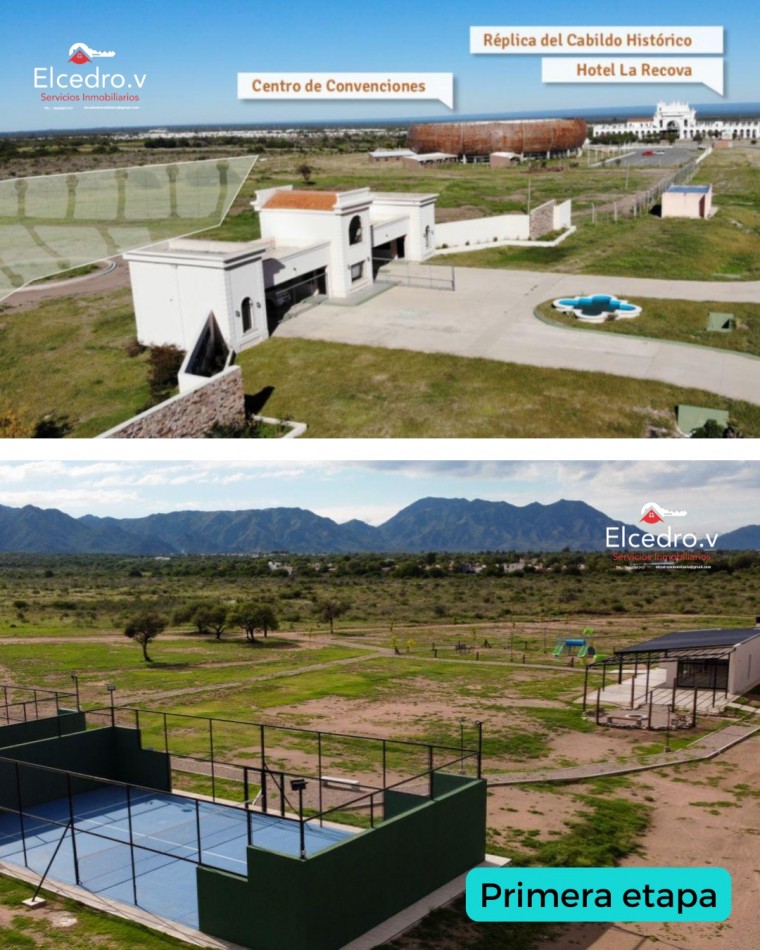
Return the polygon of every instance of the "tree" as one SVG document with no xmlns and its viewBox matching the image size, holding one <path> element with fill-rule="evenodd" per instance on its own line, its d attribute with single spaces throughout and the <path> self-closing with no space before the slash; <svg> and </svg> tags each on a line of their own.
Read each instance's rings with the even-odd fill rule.
<svg viewBox="0 0 760 950">
<path fill-rule="evenodd" d="M 296 170 L 303 178 L 305 184 L 310 184 L 314 170 L 314 167 L 305 162 L 297 166 Z"/>
<path fill-rule="evenodd" d="M 127 637 L 136 641 L 141 645 L 145 662 L 152 662 L 147 650 L 148 643 L 154 639 L 166 628 L 168 621 L 166 617 L 154 611 L 142 611 L 133 616 L 127 625 L 124 632 Z"/>
<path fill-rule="evenodd" d="M 278 626 L 278 620 L 271 606 L 249 602 L 245 602 L 238 605 L 229 617 L 229 621 L 244 630 L 247 640 L 252 643 L 256 643 L 255 632 L 260 629 L 266 638 L 269 630 L 276 630 Z"/>
<path fill-rule="evenodd" d="M 228 619 L 227 614 L 227 609 L 223 603 L 205 603 L 197 606 L 192 615 L 192 620 L 200 634 L 205 634 L 213 631 L 217 640 L 220 640 Z"/>
<path fill-rule="evenodd" d="M 702 426 L 691 431 L 691 438 L 723 438 L 726 427 L 713 418 L 708 418 Z"/>
<path fill-rule="evenodd" d="M 331 598 L 327 598 L 317 604 L 317 611 L 322 621 L 329 623 L 330 630 L 330 634 L 334 635 L 334 621 L 344 614 L 348 608 L 347 604 L 339 600 Z"/>
</svg>

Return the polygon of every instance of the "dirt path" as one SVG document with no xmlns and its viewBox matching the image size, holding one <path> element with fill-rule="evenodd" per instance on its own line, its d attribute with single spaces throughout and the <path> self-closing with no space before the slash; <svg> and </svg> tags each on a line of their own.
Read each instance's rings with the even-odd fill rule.
<svg viewBox="0 0 760 950">
<path fill-rule="evenodd" d="M 502 786 L 524 784 L 535 782 L 565 782 L 582 781 L 599 776 L 625 774 L 710 759 L 760 732 L 760 721 L 747 724 L 732 724 L 697 740 L 688 747 L 681 750 L 636 758 L 626 762 L 614 759 L 556 770 L 545 769 L 527 773 L 516 773 L 488 777 L 489 785 Z"/>
<path fill-rule="evenodd" d="M 114 258 L 116 267 L 106 273 L 100 274 L 95 273 L 60 283 L 51 282 L 50 286 L 42 285 L 17 290 L 2 301 L 6 314 L 17 313 L 36 308 L 41 302 L 74 295 L 80 296 L 113 292 L 129 286 L 129 269 L 122 257 Z"/>
</svg>

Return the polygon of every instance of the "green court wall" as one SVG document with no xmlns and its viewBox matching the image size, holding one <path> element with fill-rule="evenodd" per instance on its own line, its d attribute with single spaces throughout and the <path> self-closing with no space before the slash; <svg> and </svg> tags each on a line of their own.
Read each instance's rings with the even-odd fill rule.
<svg viewBox="0 0 760 950">
<path fill-rule="evenodd" d="M 59 736 L 85 730 L 85 713 L 62 711 L 61 715 L 5 725 L 0 725 L 0 749 L 7 747 Z"/>
<path fill-rule="evenodd" d="M 248 878 L 201 866 L 197 870 L 200 930 L 255 950 L 334 950 L 483 861 L 485 852 L 486 782 L 461 776 L 436 774 L 433 801 L 398 792 L 388 792 L 389 815 L 381 824 L 305 860 L 256 848 L 248 847 Z"/>
<path fill-rule="evenodd" d="M 14 809 L 19 807 L 18 791 L 20 786 L 22 804 L 25 808 L 66 796 L 70 785 L 73 795 L 100 787 L 96 780 L 73 778 L 67 783 L 66 776 L 30 766 L 37 765 L 54 769 L 85 773 L 92 776 L 145 786 L 162 791 L 169 790 L 168 757 L 163 753 L 140 748 L 140 735 L 136 730 L 110 727 L 31 741 L 1 748 L 0 757 L 11 761 L 0 761 L 0 807 Z M 0 742 L 4 742 L 5 728 L 0 729 Z"/>
</svg>

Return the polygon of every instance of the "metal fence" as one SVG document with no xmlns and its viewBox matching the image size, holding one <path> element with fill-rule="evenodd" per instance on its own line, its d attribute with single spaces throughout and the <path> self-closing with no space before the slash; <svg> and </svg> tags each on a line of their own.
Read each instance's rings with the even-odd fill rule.
<svg viewBox="0 0 760 950">
<path fill-rule="evenodd" d="M 403 260 L 396 259 L 374 258 L 373 263 L 377 280 L 392 282 L 404 286 L 449 291 L 456 290 L 454 266 L 429 265 Z"/>
<path fill-rule="evenodd" d="M 172 788 L 209 796 L 212 801 L 222 800 L 255 804 L 264 812 L 280 812 L 293 805 L 286 794 L 292 780 L 303 779 L 309 783 L 304 807 L 319 813 L 343 807 L 364 793 L 366 809 L 373 809 L 372 796 L 400 783 L 423 784 L 422 778 L 444 768 L 479 777 L 481 773 L 482 726 L 479 722 L 467 730 L 461 725 L 457 744 L 428 742 L 332 732 L 267 723 L 209 717 L 116 705 L 87 711 L 88 727 L 123 726 L 139 731 L 142 747 L 162 751 L 169 757 Z"/>
<path fill-rule="evenodd" d="M 71 711 L 79 710 L 79 692 L 69 692 L 40 688 L 3 685 L 0 695 L 0 725 L 23 722 L 57 716 L 62 709 L 62 703 Z"/>
<path fill-rule="evenodd" d="M 660 200 L 664 191 L 672 185 L 685 184 L 693 178 L 699 167 L 700 159 L 694 159 L 678 168 L 648 188 L 623 197 L 618 200 L 599 207 L 593 204 L 585 212 L 574 212 L 574 220 L 584 216 L 590 218 L 592 225 L 607 221 L 617 222 L 624 219 L 648 214 Z"/>
</svg>

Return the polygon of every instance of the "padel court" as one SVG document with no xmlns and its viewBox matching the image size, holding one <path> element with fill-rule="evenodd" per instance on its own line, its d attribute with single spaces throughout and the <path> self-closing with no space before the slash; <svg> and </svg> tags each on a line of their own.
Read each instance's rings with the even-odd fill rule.
<svg viewBox="0 0 760 950">
<path fill-rule="evenodd" d="M 7 874 L 21 868 L 41 888 L 61 883 L 115 902 L 128 917 L 132 906 L 162 920 L 257 950 L 335 950 L 479 864 L 485 854 L 486 792 L 481 773 L 481 724 L 476 748 L 466 746 L 462 730 L 459 743 L 446 745 L 317 731 L 280 725 L 203 718 L 182 713 L 122 706 L 81 711 L 77 695 L 7 686 L 0 692 L 0 787 L 0 859 Z"/>
<path fill-rule="evenodd" d="M 107 786 L 97 790 L 27 808 L 23 815 L 0 814 L 0 860 L 27 867 L 42 876 L 49 865 L 48 878 L 80 886 L 99 895 L 139 906 L 158 915 L 196 929 L 199 925 L 195 867 L 200 864 L 246 876 L 248 836 L 259 847 L 299 858 L 300 854 L 299 820 L 278 817 L 176 795 L 154 793 L 128 786 Z M 353 832 L 307 824 L 304 834 L 307 857 L 349 837 Z"/>
</svg>

